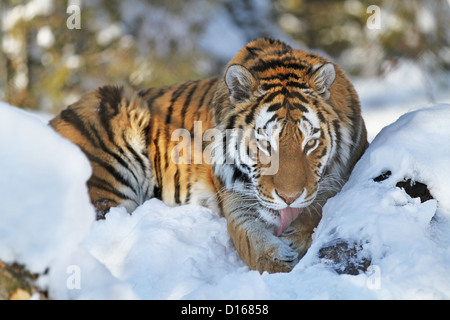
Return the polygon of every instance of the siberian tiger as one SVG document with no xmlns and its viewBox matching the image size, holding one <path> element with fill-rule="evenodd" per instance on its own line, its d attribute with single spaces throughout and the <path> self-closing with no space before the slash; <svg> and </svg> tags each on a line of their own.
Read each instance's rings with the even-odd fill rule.
<svg viewBox="0 0 450 320">
<path fill-rule="evenodd" d="M 52 127 L 79 146 L 91 162 L 93 173 L 87 183 L 91 200 L 101 218 L 113 206 L 124 206 L 130 213 L 147 199 L 157 197 L 169 205 L 196 204 L 208 207 L 225 217 L 230 235 L 239 255 L 251 269 L 272 272 L 289 272 L 310 246 L 312 234 L 321 217 L 321 208 L 327 199 L 338 191 L 367 147 L 366 128 L 361 116 L 359 100 L 352 84 L 338 66 L 315 53 L 292 49 L 287 43 L 265 37 L 249 43 L 230 61 L 223 76 L 137 91 L 127 87 L 103 86 L 83 96 L 79 101 L 69 106 L 50 122 Z"/>
</svg>

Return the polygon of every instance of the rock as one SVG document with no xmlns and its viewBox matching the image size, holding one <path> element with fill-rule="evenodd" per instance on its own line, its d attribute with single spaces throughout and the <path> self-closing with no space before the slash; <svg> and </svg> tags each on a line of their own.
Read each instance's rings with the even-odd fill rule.
<svg viewBox="0 0 450 320">
<path fill-rule="evenodd" d="M 370 259 L 361 255 L 363 245 L 355 243 L 349 243 L 341 239 L 340 238 L 327 246 L 321 248 L 318 255 L 321 260 L 326 264 L 331 266 L 339 274 L 344 274 L 357 275 L 361 272 L 365 272 L 371 263 Z"/>
<path fill-rule="evenodd" d="M 37 277 L 37 275 L 32 274 L 26 270 L 23 266 L 15 263 L 9 264 L 0 261 L 0 300 L 4 300 L 8 299 L 15 300 L 25 300 L 30 299 L 32 295 L 39 292 L 34 283 Z M 41 300 L 46 298 L 45 293 L 41 292 L 40 293 Z"/>
</svg>

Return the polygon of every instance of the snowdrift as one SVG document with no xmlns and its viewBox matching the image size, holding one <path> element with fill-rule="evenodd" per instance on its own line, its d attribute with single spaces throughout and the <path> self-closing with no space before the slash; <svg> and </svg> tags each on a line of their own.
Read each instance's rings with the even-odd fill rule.
<svg viewBox="0 0 450 320">
<path fill-rule="evenodd" d="M 380 132 L 356 167 L 342 191 L 325 205 L 322 220 L 316 230 L 312 247 L 291 273 L 284 274 L 261 274 L 249 270 L 239 258 L 227 233 L 225 220 L 207 209 L 194 206 L 169 207 L 155 199 L 147 201 L 130 215 L 122 208 L 113 208 L 103 221 L 95 221 L 94 209 L 90 204 L 85 183 L 91 173 L 89 163 L 78 148 L 61 137 L 35 117 L 0 101 L 0 260 L 8 263 L 17 262 L 39 275 L 37 282 L 41 288 L 48 289 L 50 297 L 58 299 L 243 299 L 450 299 L 450 184 L 450 105 L 437 105 L 405 114 L 397 121 Z M 415 186 L 421 186 L 429 191 L 429 196 L 421 199 L 405 192 Z"/>
</svg>

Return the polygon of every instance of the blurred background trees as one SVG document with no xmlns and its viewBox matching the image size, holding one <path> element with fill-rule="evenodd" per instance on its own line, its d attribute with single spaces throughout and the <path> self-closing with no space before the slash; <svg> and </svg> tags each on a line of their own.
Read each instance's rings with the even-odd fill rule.
<svg viewBox="0 0 450 320">
<path fill-rule="evenodd" d="M 270 36 L 282 39 L 299 48 L 311 48 L 329 56 L 353 77 L 381 77 L 395 68 L 400 60 L 410 60 L 443 85 L 449 87 L 447 75 L 450 71 L 450 6 L 448 0 L 383 1 L 277 0 L 188 0 L 132 0 L 128 1 L 106 0 L 2 0 L 0 7 L 0 99 L 20 107 L 31 108 L 53 113 L 73 102 L 83 93 L 103 84 L 129 84 L 138 88 L 171 83 L 221 74 L 226 63 L 247 42 L 262 36 Z M 371 4 L 379 8 L 380 28 L 369 28 L 368 20 L 374 13 L 367 10 Z M 80 8 L 78 17 L 69 9 Z M 75 18 L 79 19 L 79 25 L 69 25 Z"/>
</svg>

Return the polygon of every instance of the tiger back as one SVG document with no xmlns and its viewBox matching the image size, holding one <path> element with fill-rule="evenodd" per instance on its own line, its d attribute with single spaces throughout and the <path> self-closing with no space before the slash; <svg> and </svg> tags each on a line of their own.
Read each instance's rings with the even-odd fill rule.
<svg viewBox="0 0 450 320">
<path fill-rule="evenodd" d="M 177 162 L 171 156 L 172 150 L 179 144 L 179 140 L 172 139 L 172 132 L 183 128 L 193 135 L 195 129 L 192 120 L 186 121 L 186 117 L 195 118 L 202 123 L 203 131 L 213 126 L 210 104 L 213 96 L 217 79 L 199 80 L 172 86 L 148 89 L 139 92 L 127 87 L 104 86 L 84 95 L 80 100 L 66 108 L 58 116 L 51 120 L 50 125 L 62 135 L 78 145 L 88 158 L 91 164 L 93 172 L 87 184 L 89 189 L 90 198 L 96 209 L 98 218 L 102 218 L 112 206 L 124 206 L 130 214 L 134 209 L 145 201 L 153 197 L 159 198 L 169 205 L 192 203 L 208 207 L 219 212 L 216 202 L 216 191 L 208 168 L 189 161 Z M 189 91 L 187 97 L 184 91 Z M 192 99 L 197 102 L 194 106 Z"/>
<path fill-rule="evenodd" d="M 112 206 L 124 206 L 130 213 L 147 199 L 157 197 L 169 205 L 194 204 L 208 207 L 226 217 L 229 234 L 240 256 L 251 269 L 271 272 L 290 271 L 311 245 L 311 235 L 321 218 L 321 208 L 328 198 L 338 192 L 367 146 L 366 131 L 360 110 L 359 101 L 353 86 L 339 67 L 317 54 L 301 50 L 295 50 L 283 42 L 267 38 L 253 41 L 238 52 L 228 65 L 223 76 L 137 91 L 130 88 L 105 86 L 85 95 L 54 118 L 50 123 L 60 134 L 77 144 L 90 160 L 93 171 L 88 183 L 90 197 L 101 219 Z"/>
</svg>

